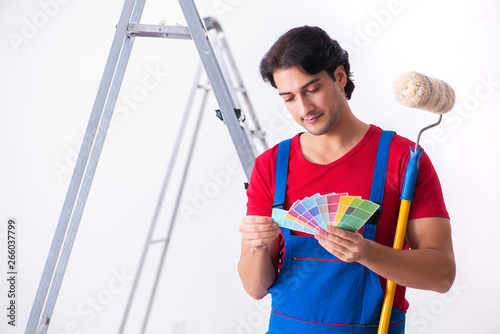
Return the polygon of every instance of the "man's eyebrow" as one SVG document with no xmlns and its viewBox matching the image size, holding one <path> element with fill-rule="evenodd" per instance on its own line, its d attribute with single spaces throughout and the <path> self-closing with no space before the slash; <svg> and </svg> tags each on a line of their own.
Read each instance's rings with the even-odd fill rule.
<svg viewBox="0 0 500 334">
<path fill-rule="evenodd" d="M 314 83 L 320 80 L 320 78 L 317 78 L 313 79 L 305 84 L 300 88 L 301 90 Z M 280 92 L 279 94 L 280 96 L 284 95 L 293 94 L 290 92 Z"/>
</svg>

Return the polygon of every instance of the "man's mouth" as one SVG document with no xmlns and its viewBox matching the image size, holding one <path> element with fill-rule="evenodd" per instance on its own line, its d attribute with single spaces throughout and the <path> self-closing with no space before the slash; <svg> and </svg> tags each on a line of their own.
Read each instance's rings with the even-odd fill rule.
<svg viewBox="0 0 500 334">
<path fill-rule="evenodd" d="M 313 117 L 310 116 L 306 118 L 303 118 L 304 122 L 311 124 L 316 122 L 323 114 L 318 114 L 320 115 L 312 116 Z"/>
</svg>

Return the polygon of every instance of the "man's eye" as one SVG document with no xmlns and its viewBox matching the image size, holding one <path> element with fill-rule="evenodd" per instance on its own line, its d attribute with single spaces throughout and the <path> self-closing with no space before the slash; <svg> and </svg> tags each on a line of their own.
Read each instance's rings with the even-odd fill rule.
<svg viewBox="0 0 500 334">
<path fill-rule="evenodd" d="M 316 92 L 319 88 L 318 86 L 317 88 L 310 90 L 307 91 L 307 93 L 311 93 Z"/>
<path fill-rule="evenodd" d="M 293 101 L 294 97 L 290 97 L 290 98 L 285 99 L 285 102 L 289 102 Z"/>
</svg>

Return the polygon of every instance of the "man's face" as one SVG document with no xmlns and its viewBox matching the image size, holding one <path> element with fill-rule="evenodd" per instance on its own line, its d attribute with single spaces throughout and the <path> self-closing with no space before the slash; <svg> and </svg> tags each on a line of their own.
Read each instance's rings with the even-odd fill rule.
<svg viewBox="0 0 500 334">
<path fill-rule="evenodd" d="M 299 68 L 295 67 L 277 70 L 273 73 L 275 82 L 280 95 L 283 99 L 287 108 L 297 123 L 303 127 L 310 133 L 314 135 L 321 135 L 326 134 L 332 130 L 341 116 L 342 110 L 347 104 L 344 89 L 346 80 L 346 76 L 343 67 L 339 66 L 334 73 L 337 81 L 333 81 L 326 71 L 313 75 L 306 73 Z"/>
</svg>

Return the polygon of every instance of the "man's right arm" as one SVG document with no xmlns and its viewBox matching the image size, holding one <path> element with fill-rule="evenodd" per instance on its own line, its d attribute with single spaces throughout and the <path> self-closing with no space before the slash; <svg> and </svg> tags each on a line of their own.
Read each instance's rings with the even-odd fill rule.
<svg viewBox="0 0 500 334">
<path fill-rule="evenodd" d="M 267 295 L 267 289 L 275 282 L 277 275 L 277 266 L 280 254 L 280 244 L 279 240 L 280 230 L 270 217 L 252 216 L 247 216 L 243 218 L 239 229 L 241 233 L 242 237 L 241 255 L 238 265 L 238 271 L 246 292 L 252 297 L 256 299 L 261 299 Z"/>
</svg>

